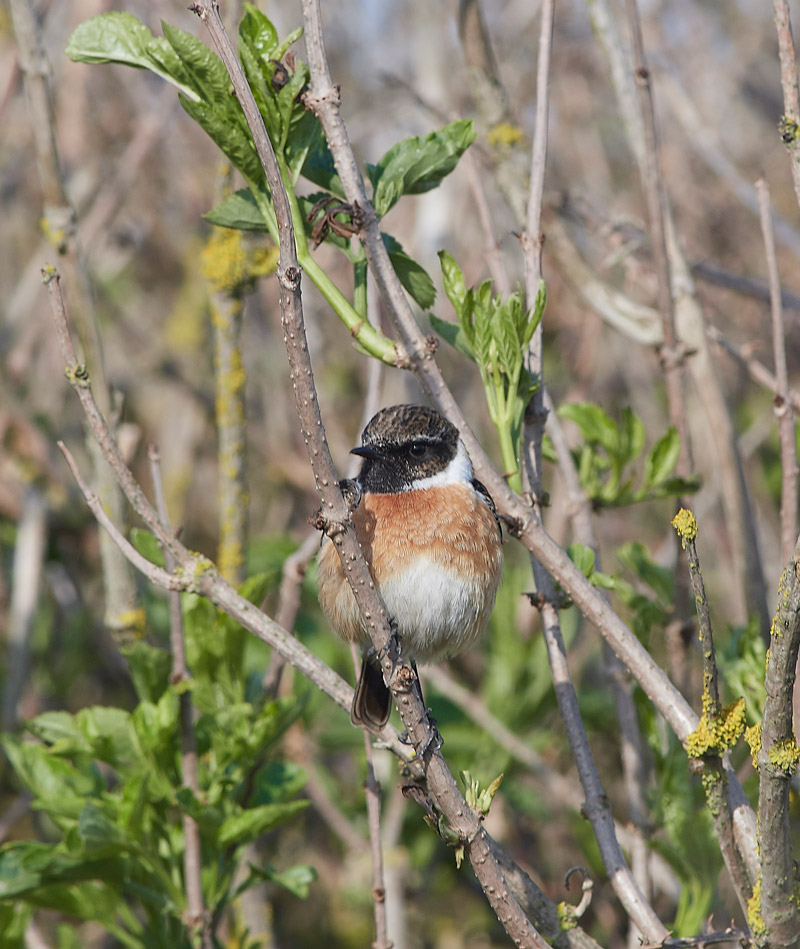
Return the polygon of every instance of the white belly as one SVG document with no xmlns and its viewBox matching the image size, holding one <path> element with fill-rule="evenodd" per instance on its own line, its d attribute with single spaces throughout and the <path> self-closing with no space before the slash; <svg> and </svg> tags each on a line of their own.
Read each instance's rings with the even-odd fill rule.
<svg viewBox="0 0 800 949">
<path fill-rule="evenodd" d="M 466 582 L 431 559 L 420 557 L 414 565 L 381 585 L 380 590 L 389 613 L 397 622 L 406 656 L 424 663 L 465 650 L 473 646 L 480 635 L 494 598 L 494 586 L 489 592 L 476 583 Z"/>
</svg>

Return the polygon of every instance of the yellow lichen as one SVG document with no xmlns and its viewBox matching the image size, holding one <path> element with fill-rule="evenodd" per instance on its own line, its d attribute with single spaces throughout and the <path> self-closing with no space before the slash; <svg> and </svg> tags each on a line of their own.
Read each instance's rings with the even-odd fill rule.
<svg viewBox="0 0 800 949">
<path fill-rule="evenodd" d="M 757 939 L 763 938 L 767 933 L 767 929 L 762 915 L 761 906 L 761 881 L 760 874 L 754 886 L 752 895 L 748 901 L 747 914 L 749 927 L 753 936 Z"/>
<path fill-rule="evenodd" d="M 146 622 L 146 611 L 142 608 L 133 608 L 113 616 L 106 616 L 106 624 L 117 634 L 136 639 L 141 639 L 145 632 Z"/>
<path fill-rule="evenodd" d="M 758 768 L 758 757 L 761 747 L 761 724 L 760 722 L 746 728 L 744 734 L 744 738 L 750 749 L 752 760 L 754 767 Z"/>
<path fill-rule="evenodd" d="M 697 535 L 698 529 L 697 521 L 695 516 L 689 509 L 681 508 L 671 522 L 679 536 L 684 548 L 687 541 L 694 541 Z"/>
<path fill-rule="evenodd" d="M 789 776 L 791 776 L 795 773 L 800 755 L 800 748 L 794 739 L 790 738 L 779 742 L 769 749 L 768 756 L 770 763 Z"/>
<path fill-rule="evenodd" d="M 499 147 L 512 147 L 521 143 L 525 140 L 524 132 L 518 127 L 508 122 L 500 122 L 491 128 L 487 134 L 487 141 L 490 146 L 494 148 Z"/>
<path fill-rule="evenodd" d="M 240 294 L 248 291 L 257 277 L 271 273 L 277 264 L 278 252 L 276 247 L 260 247 L 250 250 L 244 245 L 241 231 L 225 228 L 214 228 L 204 249 L 201 254 L 201 269 L 214 291 Z"/>
<path fill-rule="evenodd" d="M 563 932 L 577 927 L 578 922 L 573 905 L 563 901 L 557 904 L 557 915 L 559 927 Z"/>
<path fill-rule="evenodd" d="M 721 710 L 717 716 L 709 717 L 706 698 L 704 695 L 704 710 L 697 727 L 687 738 L 685 743 L 687 752 L 691 758 L 698 758 L 708 755 L 718 755 L 735 745 L 745 728 L 746 712 L 745 699 L 741 698 Z"/>
</svg>

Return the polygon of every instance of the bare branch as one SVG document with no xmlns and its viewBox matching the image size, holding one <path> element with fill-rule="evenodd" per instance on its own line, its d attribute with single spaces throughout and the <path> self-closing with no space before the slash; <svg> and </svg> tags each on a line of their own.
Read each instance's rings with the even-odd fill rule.
<svg viewBox="0 0 800 949">
<path fill-rule="evenodd" d="M 781 562 L 787 563 L 792 554 L 797 534 L 797 506 L 798 464 L 794 417 L 790 404 L 785 338 L 780 282 L 771 215 L 769 186 L 762 176 L 756 182 L 755 186 L 758 197 L 762 233 L 765 249 L 770 288 L 773 347 L 777 388 L 775 406 L 780 440 L 782 483 L 780 516 Z"/>
<path fill-rule="evenodd" d="M 376 932 L 376 938 L 373 944 L 374 949 L 392 949 L 393 943 L 389 940 L 387 928 L 386 895 L 383 871 L 383 856 L 381 842 L 381 812 L 380 807 L 381 787 L 376 777 L 374 767 L 374 754 L 369 733 L 363 729 L 363 735 L 367 769 L 367 777 L 364 785 L 368 819 L 372 868 L 372 893 Z"/>
<path fill-rule="evenodd" d="M 664 186 L 650 75 L 646 60 L 637 0 L 626 0 L 628 20 L 633 40 L 634 58 L 634 73 L 639 92 L 641 114 L 643 118 L 644 148 L 640 165 L 647 206 L 651 245 L 658 283 L 658 303 L 663 329 L 663 344 L 660 353 L 665 378 L 670 421 L 680 436 L 681 450 L 675 473 L 682 477 L 690 475 L 693 468 L 692 453 L 686 405 L 683 362 L 685 354 L 677 333 L 667 242 L 667 202 Z"/>
</svg>

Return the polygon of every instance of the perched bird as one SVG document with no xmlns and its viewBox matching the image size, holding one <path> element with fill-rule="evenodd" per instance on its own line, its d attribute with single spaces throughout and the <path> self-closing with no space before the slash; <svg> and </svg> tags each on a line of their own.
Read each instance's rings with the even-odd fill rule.
<svg viewBox="0 0 800 949">
<path fill-rule="evenodd" d="M 383 409 L 374 416 L 362 433 L 362 444 L 351 451 L 363 459 L 356 481 L 342 484 L 358 502 L 353 514 L 355 531 L 374 580 L 400 636 L 402 656 L 413 663 L 438 661 L 466 650 L 477 642 L 488 622 L 502 574 L 501 530 L 493 501 L 485 487 L 473 475 L 472 465 L 456 427 L 433 408 L 402 404 Z M 360 644 L 365 654 L 351 712 L 352 723 L 378 729 L 387 723 L 391 710 L 391 694 L 385 685 L 379 665 L 333 543 L 325 537 L 318 561 L 319 599 L 324 612 L 336 632 L 346 640 Z"/>
</svg>

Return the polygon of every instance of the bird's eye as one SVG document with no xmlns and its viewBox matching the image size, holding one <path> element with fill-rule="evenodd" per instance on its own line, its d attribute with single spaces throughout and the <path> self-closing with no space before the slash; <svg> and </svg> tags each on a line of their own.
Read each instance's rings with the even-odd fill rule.
<svg viewBox="0 0 800 949">
<path fill-rule="evenodd" d="M 428 446 L 422 442 L 413 442 L 410 446 L 410 451 L 411 455 L 417 458 L 421 458 L 426 454 Z"/>
</svg>

